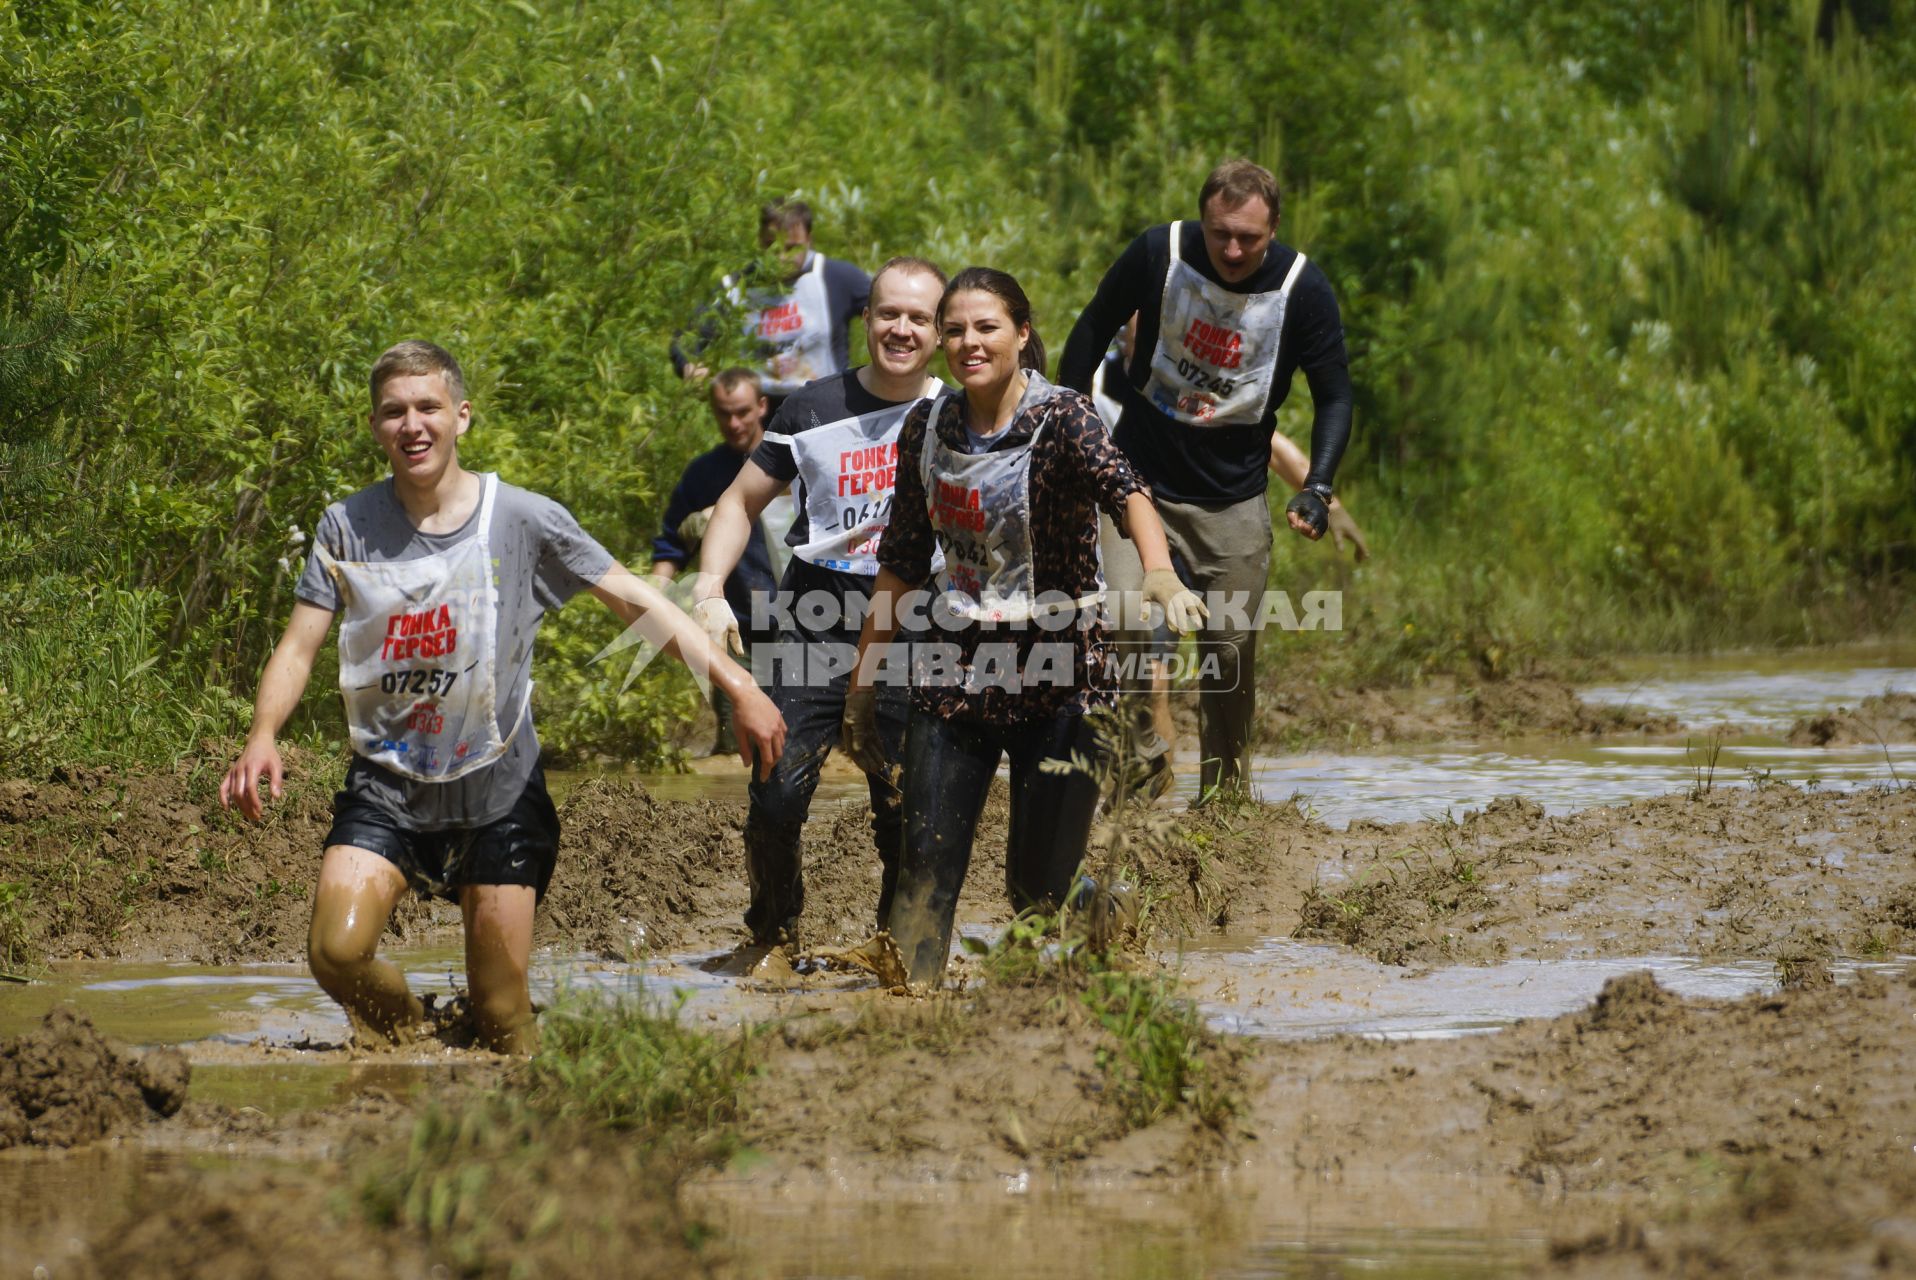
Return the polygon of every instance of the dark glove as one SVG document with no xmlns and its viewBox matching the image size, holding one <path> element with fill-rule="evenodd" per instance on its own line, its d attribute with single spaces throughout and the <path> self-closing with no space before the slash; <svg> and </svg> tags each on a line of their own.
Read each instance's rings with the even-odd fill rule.
<svg viewBox="0 0 1916 1280">
<path fill-rule="evenodd" d="M 1286 506 L 1287 516 L 1296 516 L 1308 525 L 1309 531 L 1306 536 L 1314 540 L 1320 539 L 1326 531 L 1329 521 L 1329 511 L 1326 499 L 1308 488 L 1299 491 Z"/>
</svg>

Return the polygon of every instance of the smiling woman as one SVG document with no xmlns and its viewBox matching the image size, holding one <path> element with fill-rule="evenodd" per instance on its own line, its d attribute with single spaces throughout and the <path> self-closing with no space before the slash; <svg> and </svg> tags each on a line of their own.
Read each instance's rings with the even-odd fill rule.
<svg viewBox="0 0 1916 1280">
<path fill-rule="evenodd" d="M 1047 382 L 1029 300 L 1013 276 L 975 266 L 954 277 L 937 306 L 938 330 L 946 361 L 963 390 L 922 402 L 908 415 L 900 434 L 895 509 L 878 554 L 879 574 L 863 632 L 844 736 L 854 751 L 877 741 L 868 694 L 902 615 L 918 612 L 904 596 L 938 573 L 934 617 L 946 635 L 906 646 L 910 678 L 913 703 L 904 745 L 904 855 L 888 924 L 916 983 L 936 981 L 944 970 L 956 906 L 986 789 L 1004 755 L 1012 766 L 1006 881 L 1015 909 L 1050 912 L 1063 903 L 1082 857 L 1099 791 L 1093 775 L 1068 765 L 1099 753 L 1086 713 L 1115 705 L 1115 683 L 1106 663 L 1097 516 L 1102 507 L 1134 541 L 1151 575 L 1146 594 L 1166 608 L 1179 631 L 1194 625 L 1203 607 L 1178 584 L 1150 496 L 1112 443 L 1088 398 Z M 883 757 L 872 751 L 859 763 L 882 770 Z"/>
</svg>

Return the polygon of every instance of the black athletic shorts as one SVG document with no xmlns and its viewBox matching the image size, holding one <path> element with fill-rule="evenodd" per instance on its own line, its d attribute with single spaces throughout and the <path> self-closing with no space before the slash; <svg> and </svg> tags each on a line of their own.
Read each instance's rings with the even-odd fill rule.
<svg viewBox="0 0 1916 1280">
<path fill-rule="evenodd" d="M 457 902 L 459 889 L 466 885 L 521 885 L 533 887 L 542 900 L 555 867 L 560 825 L 540 769 L 536 766 L 520 796 L 506 816 L 481 827 L 424 832 L 405 829 L 367 800 L 343 790 L 336 792 L 332 825 L 324 845 L 350 845 L 379 854 L 395 865 L 418 894 Z"/>
</svg>

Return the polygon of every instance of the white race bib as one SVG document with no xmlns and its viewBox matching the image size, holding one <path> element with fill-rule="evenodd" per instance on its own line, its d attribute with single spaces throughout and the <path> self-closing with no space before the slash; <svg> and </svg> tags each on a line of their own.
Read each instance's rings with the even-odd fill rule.
<svg viewBox="0 0 1916 1280">
<path fill-rule="evenodd" d="M 1181 222 L 1170 223 L 1170 259 L 1163 287 L 1158 337 L 1143 394 L 1159 411 L 1191 427 L 1253 424 L 1260 418 L 1272 391 L 1289 294 L 1307 259 L 1300 252 L 1278 290 L 1256 293 L 1233 293 L 1199 273 L 1181 255 Z"/>
<path fill-rule="evenodd" d="M 342 562 L 320 546 L 317 554 L 340 592 L 339 682 L 355 753 L 404 776 L 427 782 L 451 781 L 501 758 L 526 709 L 520 706 L 511 732 L 501 734 L 497 714 L 496 658 L 499 597 L 490 550 L 490 527 L 498 481 L 496 475 L 484 475 L 476 532 L 446 551 L 409 560 L 386 562 Z"/>
</svg>

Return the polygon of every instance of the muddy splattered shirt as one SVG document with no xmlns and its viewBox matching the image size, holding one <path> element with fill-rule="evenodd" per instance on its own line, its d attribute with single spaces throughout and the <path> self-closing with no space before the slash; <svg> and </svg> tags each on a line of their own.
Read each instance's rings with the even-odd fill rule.
<svg viewBox="0 0 1916 1280">
<path fill-rule="evenodd" d="M 1021 447 L 1044 427 L 1032 449 L 1030 489 L 1033 593 L 1080 599 L 1100 590 L 1097 511 L 1101 506 L 1123 528 L 1123 508 L 1130 493 L 1150 493 L 1114 444 L 1089 398 L 1034 375 L 1009 426 L 987 441 L 991 451 Z M 953 631 L 934 625 L 921 643 L 955 645 L 957 672 L 950 680 L 913 679 L 913 706 L 945 717 L 1001 724 L 1039 720 L 1115 704 L 1115 683 L 1107 670 L 1106 625 L 1094 607 L 1068 627 L 1048 631 L 1036 625 L 972 624 Z M 879 550 L 879 563 L 909 584 L 928 587 L 935 539 L 921 469 L 930 402 L 914 407 L 901 428 L 893 513 Z M 1021 674 L 1042 666 L 1044 678 L 1021 680 L 1013 687 L 970 679 L 984 645 L 1012 648 Z M 939 439 L 953 451 L 972 452 L 962 413 L 948 408 L 938 420 Z M 1039 644 L 1064 646 L 1064 671 L 1054 680 L 1051 661 L 1034 651 Z"/>
<path fill-rule="evenodd" d="M 491 542 L 498 569 L 497 706 L 517 710 L 530 683 L 533 642 L 542 616 L 601 578 L 611 568 L 612 556 L 583 530 L 564 507 L 543 495 L 500 483 L 492 517 Z M 529 709 L 503 757 L 493 764 L 448 782 L 418 782 L 355 755 L 345 783 L 347 791 L 372 803 L 404 829 L 430 831 L 485 825 L 506 815 L 517 800 L 538 761 L 539 746 Z M 294 593 L 299 600 L 336 613 L 344 606 L 337 587 L 316 554 L 321 545 L 341 561 L 400 561 L 440 553 L 474 534 L 478 510 L 459 531 L 441 535 L 422 533 L 412 522 L 386 479 L 327 507 L 317 525 L 312 553 Z"/>
</svg>

